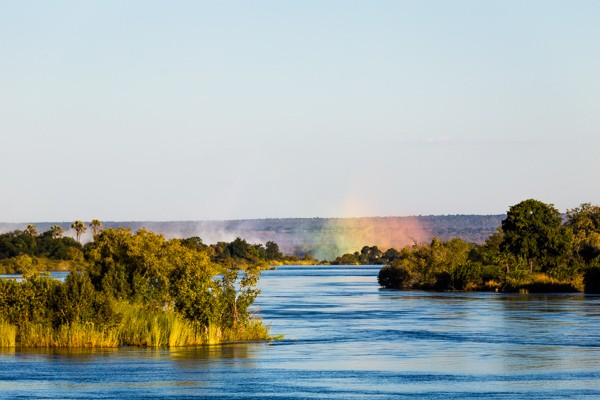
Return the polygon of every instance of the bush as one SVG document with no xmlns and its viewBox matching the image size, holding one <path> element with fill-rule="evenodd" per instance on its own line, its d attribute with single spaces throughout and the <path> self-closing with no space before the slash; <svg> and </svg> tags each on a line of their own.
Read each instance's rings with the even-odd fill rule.
<svg viewBox="0 0 600 400">
<path fill-rule="evenodd" d="M 380 286 L 390 289 L 407 289 L 412 287 L 412 275 L 410 271 L 406 268 L 400 265 L 396 265 L 392 264 L 383 267 L 380 271 L 378 275 L 378 282 Z"/>
</svg>

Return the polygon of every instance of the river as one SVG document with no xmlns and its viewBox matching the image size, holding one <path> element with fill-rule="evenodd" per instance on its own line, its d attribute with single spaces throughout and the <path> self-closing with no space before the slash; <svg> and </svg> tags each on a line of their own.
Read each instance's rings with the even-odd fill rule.
<svg viewBox="0 0 600 400">
<path fill-rule="evenodd" d="M 395 398 L 454 399 L 474 398 L 497 399 L 600 399 L 600 297 L 581 295 L 512 295 L 492 293 L 438 293 L 382 290 L 375 281 L 379 266 L 287 266 L 264 272 L 261 282 L 262 293 L 257 301 L 257 310 L 275 334 L 285 334 L 284 340 L 267 343 L 237 344 L 197 348 L 153 349 L 126 348 L 105 350 L 0 350 L 0 398 L 98 399 L 175 398 L 380 399 Z"/>
</svg>

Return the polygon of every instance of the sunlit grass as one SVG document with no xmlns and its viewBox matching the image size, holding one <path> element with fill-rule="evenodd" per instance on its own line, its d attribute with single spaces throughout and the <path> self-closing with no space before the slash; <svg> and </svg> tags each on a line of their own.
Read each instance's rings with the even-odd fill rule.
<svg viewBox="0 0 600 400">
<path fill-rule="evenodd" d="M 254 318 L 245 323 L 240 323 L 233 328 L 223 329 L 215 324 L 202 328 L 171 310 L 151 309 L 121 301 L 115 304 L 115 311 L 122 316 L 120 323 L 110 327 L 98 326 L 91 322 L 66 324 L 54 329 L 50 324 L 36 323 L 24 323 L 18 327 L 0 319 L 0 347 L 79 348 L 107 348 L 127 345 L 146 347 L 175 347 L 197 345 L 213 345 L 231 342 L 268 340 L 275 338 L 270 337 L 268 328 L 258 319 Z"/>
<path fill-rule="evenodd" d="M 5 321 L 0 319 L 0 348 L 16 347 L 16 336 L 17 330 L 16 326 L 12 325 Z"/>
<path fill-rule="evenodd" d="M 27 323 L 20 325 L 17 331 L 17 345 L 20 347 L 54 347 L 54 333 L 51 326 L 39 323 Z"/>
<path fill-rule="evenodd" d="M 113 331 L 105 329 L 97 329 L 93 323 L 80 324 L 76 323 L 74 324 L 61 326 L 59 330 L 55 334 L 53 347 L 84 348 L 88 347 L 92 348 L 101 347 L 118 347 L 118 342 L 117 337 Z"/>
<path fill-rule="evenodd" d="M 532 293 L 553 293 L 576 292 L 581 291 L 583 284 L 582 278 L 574 281 L 568 280 L 561 280 L 550 276 L 544 273 L 525 273 L 521 272 L 520 274 L 514 274 L 507 276 L 504 285 L 503 290 L 507 292 L 518 292 L 523 294 Z"/>
</svg>

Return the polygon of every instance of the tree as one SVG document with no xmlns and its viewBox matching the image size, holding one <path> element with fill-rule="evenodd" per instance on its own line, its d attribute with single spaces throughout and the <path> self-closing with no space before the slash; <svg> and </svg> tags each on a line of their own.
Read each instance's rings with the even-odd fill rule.
<svg viewBox="0 0 600 400">
<path fill-rule="evenodd" d="M 283 258 L 283 255 L 280 250 L 278 244 L 272 241 L 267 241 L 265 245 L 266 251 L 265 249 L 266 259 L 269 260 L 279 260 Z"/>
<path fill-rule="evenodd" d="M 54 239 L 61 239 L 63 235 L 63 230 L 61 226 L 57 225 L 53 225 L 50 229 L 51 233 L 51 237 Z"/>
<path fill-rule="evenodd" d="M 34 237 L 38 235 L 38 232 L 36 226 L 33 224 L 29 224 L 26 228 L 24 232 L 24 233 Z"/>
<path fill-rule="evenodd" d="M 587 203 L 583 203 L 580 207 L 567 211 L 567 220 L 565 225 L 571 228 L 574 236 L 574 242 L 575 250 L 588 267 L 591 261 L 600 255 L 600 207 Z"/>
<path fill-rule="evenodd" d="M 411 272 L 403 262 L 398 261 L 383 267 L 378 274 L 378 282 L 380 286 L 390 289 L 410 289 L 414 285 L 412 274 Z"/>
<path fill-rule="evenodd" d="M 87 230 L 86 226 L 84 222 L 79 220 L 77 220 L 72 223 L 71 228 L 75 230 L 76 232 L 76 237 L 77 241 L 80 241 L 80 238 L 82 234 Z"/>
<path fill-rule="evenodd" d="M 181 244 L 186 247 L 198 251 L 205 251 L 207 250 L 209 246 L 205 245 L 200 237 L 196 236 L 188 238 L 180 239 Z"/>
<path fill-rule="evenodd" d="M 95 237 L 100 231 L 102 227 L 102 223 L 100 220 L 96 219 L 92 219 L 90 223 L 89 222 L 89 226 L 92 230 L 93 236 Z"/>
<path fill-rule="evenodd" d="M 541 263 L 549 256 L 557 256 L 560 251 L 561 216 L 558 210 L 551 204 L 546 204 L 538 200 L 527 199 L 509 208 L 506 219 L 502 221 L 503 240 L 501 244 L 501 249 L 506 250 L 527 261 L 531 273 L 533 270 L 534 262 Z"/>
</svg>

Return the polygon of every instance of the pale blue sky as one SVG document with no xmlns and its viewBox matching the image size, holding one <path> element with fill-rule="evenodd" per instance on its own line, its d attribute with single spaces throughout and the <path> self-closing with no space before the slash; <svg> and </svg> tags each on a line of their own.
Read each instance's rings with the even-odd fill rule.
<svg viewBox="0 0 600 400">
<path fill-rule="evenodd" d="M 0 222 L 49 221 L 99 218 L 103 220 L 181 220 L 282 217 L 370 216 L 473 213 L 502 213 L 519 201 L 530 197 L 554 204 L 562 211 L 585 202 L 600 204 L 600 1 L 326 1 L 0 1 Z"/>
</svg>

